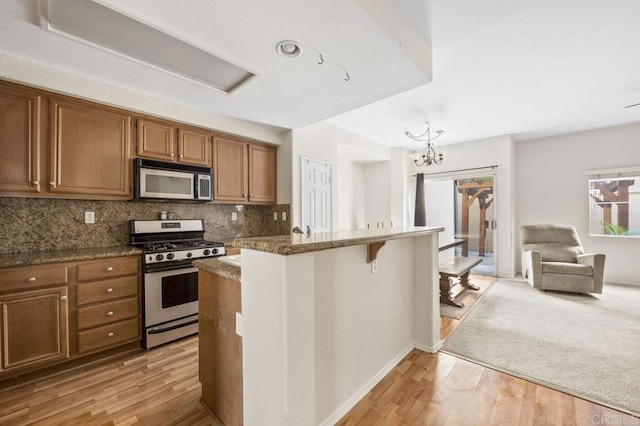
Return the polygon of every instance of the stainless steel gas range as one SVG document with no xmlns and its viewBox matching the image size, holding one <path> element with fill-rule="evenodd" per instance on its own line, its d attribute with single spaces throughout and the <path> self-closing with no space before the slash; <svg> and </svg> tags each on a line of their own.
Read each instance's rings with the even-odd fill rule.
<svg viewBox="0 0 640 426">
<path fill-rule="evenodd" d="M 224 244 L 204 240 L 204 221 L 200 219 L 185 220 L 130 220 L 130 244 L 143 248 L 143 347 L 147 349 L 187 336 L 198 333 L 198 271 L 190 265 L 194 259 L 223 256 L 225 252 Z"/>
</svg>

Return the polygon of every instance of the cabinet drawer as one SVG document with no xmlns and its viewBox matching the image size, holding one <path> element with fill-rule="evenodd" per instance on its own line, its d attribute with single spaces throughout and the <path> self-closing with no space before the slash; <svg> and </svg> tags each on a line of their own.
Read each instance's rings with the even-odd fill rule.
<svg viewBox="0 0 640 426">
<path fill-rule="evenodd" d="M 77 285 L 77 302 L 78 306 L 93 303 L 107 301 L 120 298 L 138 296 L 138 276 L 126 277 L 103 281 L 88 283 L 82 283 Z"/>
<path fill-rule="evenodd" d="M 32 288 L 50 285 L 64 284 L 68 282 L 67 266 L 55 265 L 47 265 L 45 266 L 34 266 L 4 269 L 0 274 L 0 292 L 16 290 L 25 290 Z"/>
<path fill-rule="evenodd" d="M 84 263 L 77 265 L 77 277 L 78 281 L 85 281 L 102 279 L 125 275 L 129 275 L 138 274 L 140 270 L 140 260 L 138 256 L 134 257 L 111 258 L 93 262 Z"/>
<path fill-rule="evenodd" d="M 78 329 L 85 329 L 106 324 L 120 321 L 132 318 L 137 318 L 139 313 L 138 304 L 138 298 L 134 298 L 125 300 L 106 303 L 91 307 L 81 308 L 78 311 Z"/>
<path fill-rule="evenodd" d="M 138 318 L 124 321 L 81 332 L 78 333 L 78 348 L 80 353 L 91 351 L 100 348 L 136 339 L 140 337 L 139 331 Z"/>
</svg>

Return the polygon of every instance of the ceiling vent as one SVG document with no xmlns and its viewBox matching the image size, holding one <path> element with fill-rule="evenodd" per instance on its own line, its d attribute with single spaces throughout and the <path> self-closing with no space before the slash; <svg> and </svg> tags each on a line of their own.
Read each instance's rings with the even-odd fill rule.
<svg viewBox="0 0 640 426">
<path fill-rule="evenodd" d="M 213 54 L 164 32 L 93 1 L 81 0 L 41 0 L 42 16 L 42 27 L 48 30 L 136 61 L 155 68 L 200 84 L 230 93 L 254 79 L 256 75 Z"/>
</svg>

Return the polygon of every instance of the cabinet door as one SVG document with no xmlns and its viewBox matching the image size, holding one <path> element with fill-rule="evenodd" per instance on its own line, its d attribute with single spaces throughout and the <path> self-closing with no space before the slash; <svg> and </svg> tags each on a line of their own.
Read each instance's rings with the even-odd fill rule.
<svg viewBox="0 0 640 426">
<path fill-rule="evenodd" d="M 214 201 L 225 201 L 244 202 L 248 200 L 248 177 L 247 168 L 248 164 L 247 153 L 247 143 L 238 141 L 225 139 L 214 138 Z"/>
<path fill-rule="evenodd" d="M 174 152 L 176 128 L 169 123 L 164 123 L 139 119 L 137 122 L 137 156 L 165 161 L 175 161 L 175 152 Z"/>
<path fill-rule="evenodd" d="M 67 286 L 48 289 L 29 291 L 0 296 L 0 300 L 2 332 L 2 349 L 0 371 L 41 364 L 69 358 Z"/>
<path fill-rule="evenodd" d="M 276 193 L 277 151 L 275 147 L 260 145 L 254 145 L 250 144 L 248 149 L 249 151 L 249 201 L 257 203 L 276 203 Z"/>
<path fill-rule="evenodd" d="M 36 93 L 23 88 L 16 88 L 0 84 L 0 153 L 0 193 L 38 193 L 41 189 L 39 172 L 40 158 L 40 111 L 41 96 Z"/>
<path fill-rule="evenodd" d="M 203 166 L 207 167 L 211 167 L 212 160 L 211 157 L 211 136 L 209 133 L 195 130 L 179 129 L 178 132 L 178 162 Z"/>
<path fill-rule="evenodd" d="M 131 198 L 130 174 L 129 174 L 131 117 L 126 114 L 88 104 L 57 100 L 51 100 L 51 155 L 49 191 L 53 193 L 104 196 L 108 198 Z"/>
</svg>

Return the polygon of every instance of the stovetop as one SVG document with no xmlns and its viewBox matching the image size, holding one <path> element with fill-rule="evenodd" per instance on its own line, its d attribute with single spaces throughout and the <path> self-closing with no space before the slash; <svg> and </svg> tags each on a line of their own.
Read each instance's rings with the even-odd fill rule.
<svg viewBox="0 0 640 426">
<path fill-rule="evenodd" d="M 185 250 L 196 248 L 203 248 L 224 247 L 223 243 L 204 240 L 194 240 L 196 241 L 160 242 L 156 242 L 144 244 L 142 247 L 144 253 L 150 253 L 174 251 Z"/>
<path fill-rule="evenodd" d="M 204 240 L 204 221 L 200 219 L 187 219 L 185 220 L 146 220 L 142 221 L 134 220 L 130 221 L 130 244 L 143 248 L 144 269 L 148 270 L 150 264 L 154 270 L 160 268 L 166 269 L 190 266 L 192 260 L 202 258 L 222 256 L 226 254 L 224 243 Z"/>
</svg>

